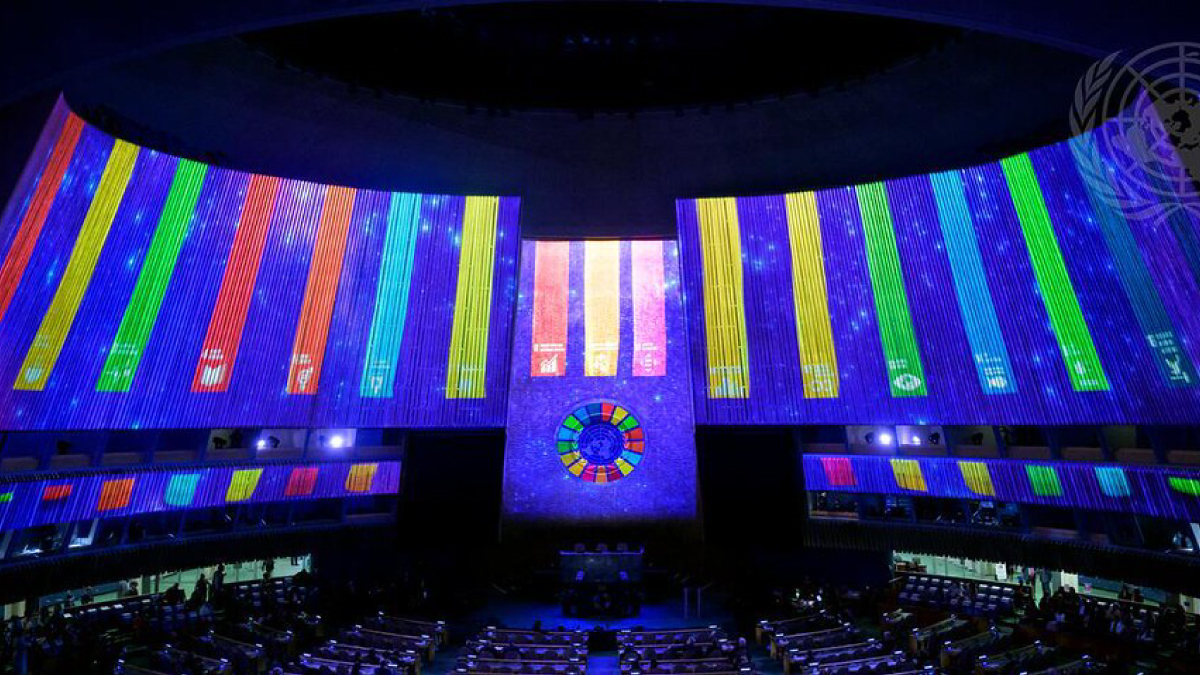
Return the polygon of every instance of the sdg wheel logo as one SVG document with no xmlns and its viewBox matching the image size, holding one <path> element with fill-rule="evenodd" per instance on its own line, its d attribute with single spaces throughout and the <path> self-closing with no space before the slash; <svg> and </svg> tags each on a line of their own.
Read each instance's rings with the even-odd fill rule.
<svg viewBox="0 0 1200 675">
<path fill-rule="evenodd" d="M 598 401 L 581 406 L 565 417 L 559 427 L 556 442 L 559 457 L 568 472 L 584 481 L 595 483 L 611 483 L 629 475 L 642 460 L 645 446 L 644 432 L 637 418 L 626 409 L 611 401 Z"/>
</svg>

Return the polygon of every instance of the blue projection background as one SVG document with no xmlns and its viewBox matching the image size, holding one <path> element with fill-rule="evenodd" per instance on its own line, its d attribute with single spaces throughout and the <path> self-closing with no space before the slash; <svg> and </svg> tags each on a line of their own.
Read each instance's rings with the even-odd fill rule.
<svg viewBox="0 0 1200 675">
<path fill-rule="evenodd" d="M 516 199 L 392 193 L 312 183 L 213 167 L 133 145 L 85 123 L 59 102 L 0 222 L 0 429 L 135 428 L 251 426 L 497 427 L 502 426 L 519 237 Z"/>
<path fill-rule="evenodd" d="M 673 241 L 527 241 L 523 241 L 506 444 L 503 508 L 507 522 L 556 521 L 578 523 L 693 520 L 696 515 L 696 469 L 693 414 L 690 401 L 684 321 L 679 290 L 677 249 Z"/>
<path fill-rule="evenodd" d="M 245 464 L 240 465 L 159 467 L 123 472 L 94 472 L 72 475 L 47 475 L 9 476 L 0 481 L 0 531 L 85 520 L 248 503 L 258 504 L 274 502 L 398 494 L 400 486 L 401 464 L 398 460 L 362 463 L 340 462 Z"/>
<path fill-rule="evenodd" d="M 843 188 L 760 197 L 682 200 L 676 206 L 690 333 L 695 408 L 698 424 L 942 423 L 947 424 L 1200 423 L 1200 226 L 1195 194 L 1159 192 L 1149 207 L 1128 214 L 1110 198 L 1118 181 L 1156 183 L 1136 162 L 1137 146 L 1121 157 L 1098 150 L 1112 147 L 1110 128 L 983 166 Z M 1153 115 L 1146 115 L 1151 136 L 1162 129 Z"/>
<path fill-rule="evenodd" d="M 893 458 L 877 456 L 804 455 L 803 466 L 806 490 L 1004 501 L 1079 509 L 1130 513 L 1188 521 L 1200 521 L 1200 471 L 1178 467 L 1128 466 L 1094 463 L 934 458 Z"/>
</svg>

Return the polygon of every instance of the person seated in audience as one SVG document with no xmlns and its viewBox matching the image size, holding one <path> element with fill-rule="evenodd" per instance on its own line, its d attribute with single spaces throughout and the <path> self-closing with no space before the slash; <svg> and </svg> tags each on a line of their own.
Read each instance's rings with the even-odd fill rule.
<svg viewBox="0 0 1200 675">
<path fill-rule="evenodd" d="M 174 583 L 163 595 L 163 602 L 168 605 L 177 605 L 183 603 L 185 595 L 178 583 Z"/>
</svg>

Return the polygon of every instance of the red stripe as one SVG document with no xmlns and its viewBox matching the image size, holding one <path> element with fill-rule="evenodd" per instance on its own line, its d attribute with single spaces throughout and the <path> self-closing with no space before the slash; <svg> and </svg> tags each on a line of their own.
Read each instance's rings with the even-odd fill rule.
<svg viewBox="0 0 1200 675">
<path fill-rule="evenodd" d="M 83 120 L 68 111 L 65 122 L 48 161 L 43 171 L 3 264 L 0 268 L 0 320 L 2 320 L 21 280 L 66 171 L 84 126 Z"/>
<path fill-rule="evenodd" d="M 60 484 L 58 485 L 46 486 L 43 491 L 42 500 L 44 502 L 64 499 L 70 495 L 73 488 L 73 484 Z"/>
<path fill-rule="evenodd" d="M 308 496 L 312 494 L 315 488 L 318 474 L 318 467 L 297 467 L 292 470 L 285 488 L 284 496 L 289 497 Z"/>
<path fill-rule="evenodd" d="M 666 346 L 663 242 L 659 240 L 631 242 L 633 311 L 634 355 L 632 376 L 662 376 L 666 374 Z"/>
<path fill-rule="evenodd" d="M 296 331 L 290 364 L 287 388 L 288 394 L 312 394 L 317 390 L 329 328 L 337 292 L 356 189 L 343 187 L 329 187 L 318 227 L 316 244 L 309 272 L 298 326 Z"/>
<path fill-rule="evenodd" d="M 532 341 L 531 360 L 531 376 L 561 376 L 565 374 L 568 309 L 569 275 L 569 242 L 539 241 L 535 243 Z"/>
<path fill-rule="evenodd" d="M 281 181 L 274 177 L 255 175 L 251 178 L 230 254 L 227 260 L 217 300 L 213 310 L 192 384 L 192 392 L 223 392 L 227 390 L 265 246 L 268 231 Z"/>
</svg>

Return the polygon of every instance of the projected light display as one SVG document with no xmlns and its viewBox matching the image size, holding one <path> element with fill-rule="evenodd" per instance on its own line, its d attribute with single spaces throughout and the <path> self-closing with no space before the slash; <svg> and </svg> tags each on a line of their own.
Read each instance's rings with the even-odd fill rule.
<svg viewBox="0 0 1200 675">
<path fill-rule="evenodd" d="M 370 463 L 328 462 L 319 463 L 211 466 L 187 466 L 165 470 L 161 467 L 133 472 L 101 472 L 47 478 L 0 481 L 0 531 L 50 524 L 185 509 L 193 509 L 243 503 L 260 503 L 392 494 L 399 492 L 401 465 L 397 460 Z"/>
<path fill-rule="evenodd" d="M 682 200 L 676 204 L 682 263 L 687 291 L 696 416 L 701 424 L 978 423 L 996 424 L 1145 423 L 1195 424 L 1200 421 L 1200 382 L 1195 365 L 1200 353 L 1200 270 L 1189 264 L 1200 227 L 1183 209 L 1143 209 L 1144 215 L 1127 215 L 1105 196 L 1116 169 L 1103 156 L 1099 173 L 1081 158 L 1096 147 L 1090 134 L 979 167 L 829 190 L 758 197 Z"/>
<path fill-rule="evenodd" d="M 59 102 L 0 222 L 0 429 L 181 427 L 255 425 L 304 426 L 500 426 L 503 422 L 518 239 L 516 199 L 379 192 L 232 171 L 161 153 L 113 138 L 82 121 Z"/>
<path fill-rule="evenodd" d="M 806 489 L 810 491 L 829 491 L 1014 502 L 1068 508 L 1128 513 L 1190 521 L 1200 520 L 1200 471 L 1178 467 L 1113 465 L 1089 463 L 937 458 L 900 458 L 876 456 L 848 456 L 804 455 L 803 461 Z"/>
<path fill-rule="evenodd" d="M 696 472 L 693 417 L 690 400 L 676 244 L 672 241 L 525 241 L 523 246 L 506 436 L 504 510 L 507 522 L 558 521 L 580 523 L 692 520 L 696 514 Z"/>
<path fill-rule="evenodd" d="M 601 401 L 582 406 L 565 417 L 558 431 L 557 446 L 559 457 L 567 471 L 586 482 L 608 483 L 629 475 L 642 460 L 646 446 L 644 433 L 636 417 L 617 402 Z"/>
</svg>

